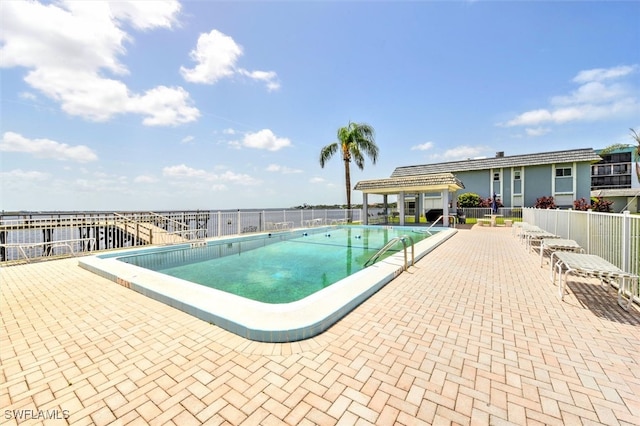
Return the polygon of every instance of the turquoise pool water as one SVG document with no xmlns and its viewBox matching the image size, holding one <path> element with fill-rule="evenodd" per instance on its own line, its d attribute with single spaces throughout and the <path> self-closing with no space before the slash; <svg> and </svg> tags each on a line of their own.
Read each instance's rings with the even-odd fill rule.
<svg viewBox="0 0 640 426">
<path fill-rule="evenodd" d="M 171 250 L 117 257 L 121 261 L 215 289 L 265 303 L 275 304 L 288 303 L 300 300 L 329 286 L 363 269 L 366 262 L 391 239 L 407 235 L 415 242 L 428 238 L 430 234 L 418 228 L 368 227 L 346 226 L 257 235 L 253 238 L 244 238 L 219 242 L 210 241 L 203 247 L 181 247 Z M 402 250 L 402 243 L 397 243 L 383 258 Z"/>
<path fill-rule="evenodd" d="M 363 269 L 363 263 L 389 240 L 399 235 L 409 235 L 415 242 L 415 260 L 419 261 L 458 232 L 450 228 L 432 229 L 433 235 L 426 234 L 424 229 L 410 227 L 394 228 L 353 226 L 309 229 L 210 240 L 172 246 L 153 246 L 111 252 L 80 258 L 78 265 L 108 280 L 248 339 L 263 342 L 291 342 L 306 339 L 320 334 L 403 272 L 405 263 L 403 254 L 390 251 L 389 256 Z M 219 289 L 191 281 L 201 278 L 225 289 Z M 230 293 L 239 287 L 243 296 Z M 169 275 L 176 272 L 185 279 Z M 189 277 L 196 271 L 200 278 Z M 272 302 L 258 301 L 259 297 Z"/>
</svg>

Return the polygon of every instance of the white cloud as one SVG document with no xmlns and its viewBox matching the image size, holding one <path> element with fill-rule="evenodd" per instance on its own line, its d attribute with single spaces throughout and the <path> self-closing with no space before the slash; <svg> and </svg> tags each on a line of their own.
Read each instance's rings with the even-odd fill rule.
<svg viewBox="0 0 640 426">
<path fill-rule="evenodd" d="M 190 106 L 191 101 L 188 93 L 182 87 L 172 88 L 160 86 L 146 92 L 141 96 L 136 96 L 129 99 L 128 106 L 129 111 L 136 112 L 149 116 L 143 120 L 143 124 L 151 126 L 162 125 L 175 125 L 194 121 L 200 116 L 200 112 L 194 107 Z"/>
<path fill-rule="evenodd" d="M 94 151 L 84 145 L 71 146 L 66 144 L 47 139 L 28 139 L 19 134 L 12 132 L 5 132 L 0 143 L 0 151 L 9 152 L 19 152 L 31 154 L 39 158 L 50 158 L 58 160 L 67 160 L 82 163 L 96 161 L 98 158 Z"/>
<path fill-rule="evenodd" d="M 187 166 L 184 164 L 180 165 L 170 166 L 163 168 L 163 175 L 168 177 L 183 178 L 190 178 L 203 179 L 207 180 L 211 179 L 216 176 L 204 170 L 199 169 L 195 169 Z"/>
<path fill-rule="evenodd" d="M 623 81 L 610 81 L 614 80 L 620 80 L 638 70 L 638 65 L 623 66 L 606 69 L 593 69 L 579 72 L 573 81 L 581 85 L 570 94 L 551 97 L 549 108 L 541 108 L 525 112 L 506 122 L 498 125 L 509 127 L 516 126 L 538 126 L 545 123 L 561 124 L 578 120 L 593 121 L 622 117 L 629 117 L 640 114 L 640 101 L 636 98 L 637 87 L 630 86 Z"/>
<path fill-rule="evenodd" d="M 418 150 L 423 151 L 430 150 L 432 147 L 433 149 L 434 143 L 432 142 L 427 142 L 425 143 L 413 146 L 409 149 L 414 150 Z"/>
<path fill-rule="evenodd" d="M 276 151 L 291 146 L 291 141 L 286 138 L 279 138 L 269 129 L 264 129 L 254 133 L 247 133 L 241 141 L 235 141 L 230 143 L 231 145 L 236 147 L 243 146 L 248 148 L 263 149 L 271 151 Z"/>
<path fill-rule="evenodd" d="M 144 1 L 113 1 L 109 3 L 109 6 L 114 18 L 120 21 L 128 21 L 136 28 L 142 30 L 152 29 L 157 27 L 166 28 L 171 28 L 176 22 L 176 18 L 180 11 L 181 5 L 177 0 L 146 0 Z"/>
<path fill-rule="evenodd" d="M 621 85 L 617 84 L 607 85 L 596 81 L 592 81 L 584 84 L 567 96 L 556 96 L 551 99 L 551 104 L 560 106 L 567 105 L 575 105 L 599 103 L 603 103 L 609 101 L 614 101 L 620 98 L 624 98 L 626 94 L 625 88 Z"/>
<path fill-rule="evenodd" d="M 158 181 L 155 177 L 146 175 L 139 175 L 141 176 L 137 176 L 134 180 L 135 183 L 154 183 Z"/>
<path fill-rule="evenodd" d="M 433 158 L 438 158 L 450 161 L 461 160 L 465 159 L 478 157 L 479 155 L 487 150 L 487 147 L 481 146 L 470 146 L 465 145 L 457 147 L 445 151 L 442 155 L 433 156 Z"/>
<path fill-rule="evenodd" d="M 6 172 L 0 172 L 0 177 L 2 177 L 2 180 L 31 181 L 44 181 L 50 178 L 50 174 L 36 171 L 24 171 L 20 169 L 16 169 Z"/>
<path fill-rule="evenodd" d="M 277 74 L 272 71 L 248 71 L 241 68 L 238 72 L 243 75 L 255 80 L 264 82 L 266 85 L 269 92 L 274 91 L 280 89 L 280 84 L 277 78 Z"/>
<path fill-rule="evenodd" d="M 192 68 L 181 67 L 180 72 L 185 80 L 194 83 L 213 84 L 224 78 L 229 78 L 235 75 L 241 75 L 265 83 L 269 91 L 277 90 L 280 86 L 275 71 L 250 71 L 235 67 L 244 50 L 229 36 L 215 29 L 207 33 L 201 34 L 198 39 L 196 48 L 190 52 L 190 57 L 197 64 Z"/>
<path fill-rule="evenodd" d="M 630 74 L 634 72 L 639 68 L 636 64 L 631 66 L 620 66 L 606 69 L 602 68 L 580 71 L 576 77 L 572 80 L 577 83 L 585 83 L 593 81 L 600 81 L 619 78 Z"/>
<path fill-rule="evenodd" d="M 275 164 L 270 164 L 266 169 L 266 171 L 271 172 L 273 172 L 285 174 L 290 174 L 301 173 L 304 171 L 300 169 L 295 169 Z"/>
<path fill-rule="evenodd" d="M 30 92 L 22 92 L 18 95 L 21 99 L 33 101 L 37 99 L 37 96 L 34 94 Z"/>
<path fill-rule="evenodd" d="M 198 110 L 191 106 L 189 95 L 184 89 L 160 86 L 149 90 L 142 94 L 131 93 L 124 82 L 105 76 L 105 71 L 117 75 L 126 75 L 129 71 L 118 59 L 126 53 L 125 43 L 133 38 L 119 26 L 126 22 L 136 29 L 171 28 L 180 10 L 180 5 L 177 1 L 119 2 L 96 1 L 63 1 L 47 4 L 37 2 L 11 1 L 0 3 L 0 12 L 3 17 L 3 28 L 0 34 L 0 67 L 23 67 L 29 69 L 25 77 L 27 83 L 50 98 L 60 103 L 65 112 L 92 120 L 105 121 L 117 114 L 134 113 L 146 116 L 143 123 L 147 125 L 174 125 L 194 121 L 200 116 Z"/>
<path fill-rule="evenodd" d="M 103 178 L 91 179 L 77 179 L 67 185 L 72 186 L 74 191 L 94 193 L 116 193 L 120 195 L 131 195 L 133 192 L 125 177 L 101 177 Z"/>
<path fill-rule="evenodd" d="M 191 142 L 195 139 L 193 136 L 190 135 L 185 137 L 179 142 L 182 144 L 187 144 Z"/>
<path fill-rule="evenodd" d="M 310 179 L 309 182 L 313 184 L 317 184 L 326 182 L 327 181 L 323 178 L 319 177 L 314 177 Z"/>
<path fill-rule="evenodd" d="M 237 45 L 232 38 L 216 30 L 212 30 L 209 34 L 201 34 L 197 42 L 196 48 L 190 52 L 191 59 L 197 63 L 195 67 L 190 69 L 181 66 L 180 70 L 186 81 L 197 83 L 212 84 L 223 78 L 232 76 L 235 71 L 235 64 L 243 52 L 241 46 Z"/>
<path fill-rule="evenodd" d="M 217 180 L 224 182 L 237 183 L 237 184 L 249 186 L 254 185 L 261 183 L 259 180 L 254 178 L 247 174 L 235 173 L 230 171 L 226 171 L 226 172 L 222 174 L 217 176 Z"/>
<path fill-rule="evenodd" d="M 213 182 L 219 185 L 223 185 L 226 183 L 233 183 L 247 186 L 260 184 L 260 180 L 254 178 L 246 174 L 235 173 L 231 171 L 226 171 L 220 174 L 213 173 L 205 170 L 192 168 L 183 164 L 178 165 L 163 167 L 163 176 L 171 178 L 192 180 L 196 181 Z"/>
<path fill-rule="evenodd" d="M 528 136 L 532 136 L 533 137 L 537 136 L 541 136 L 550 132 L 550 128 L 537 127 L 539 128 L 526 128 L 525 131 Z"/>
</svg>

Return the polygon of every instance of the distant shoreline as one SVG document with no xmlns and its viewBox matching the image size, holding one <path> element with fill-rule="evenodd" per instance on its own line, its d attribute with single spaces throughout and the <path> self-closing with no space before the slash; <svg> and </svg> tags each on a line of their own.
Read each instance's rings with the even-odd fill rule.
<svg viewBox="0 0 640 426">
<path fill-rule="evenodd" d="M 131 210 L 19 210 L 17 211 L 1 210 L 0 215 L 5 216 L 39 215 L 42 214 L 47 215 L 66 214 L 111 214 L 115 212 L 122 213 L 147 213 L 151 211 L 158 213 L 181 212 L 209 212 L 213 211 L 230 212 L 248 212 L 271 211 L 298 210 L 341 210 L 346 209 L 346 205 L 305 205 L 299 206 L 276 208 L 269 208 L 223 209 L 219 208 L 205 209 L 167 209 Z M 350 208 L 355 210 L 362 209 L 362 204 L 355 204 Z M 382 204 L 368 207 L 370 208 L 383 208 Z M 391 208 L 395 206 L 395 203 L 389 203 L 387 207 Z"/>
</svg>

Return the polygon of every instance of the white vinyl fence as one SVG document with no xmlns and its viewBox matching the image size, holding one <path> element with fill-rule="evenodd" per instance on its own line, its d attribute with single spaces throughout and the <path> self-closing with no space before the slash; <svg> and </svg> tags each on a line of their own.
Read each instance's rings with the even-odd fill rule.
<svg viewBox="0 0 640 426">
<path fill-rule="evenodd" d="M 599 256 L 625 271 L 636 275 L 640 274 L 640 215 L 631 215 L 628 211 L 623 213 L 602 213 L 598 212 L 550 209 L 523 208 L 523 221 L 537 226 L 563 238 L 575 240 L 587 253 Z M 636 301 L 640 298 L 640 294 L 635 294 Z"/>
</svg>

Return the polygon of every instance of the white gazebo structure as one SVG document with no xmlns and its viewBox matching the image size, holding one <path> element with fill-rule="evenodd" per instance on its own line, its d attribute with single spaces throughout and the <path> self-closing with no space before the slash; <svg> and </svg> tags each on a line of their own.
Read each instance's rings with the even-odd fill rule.
<svg viewBox="0 0 640 426">
<path fill-rule="evenodd" d="M 388 195 L 397 195 L 397 203 L 399 211 L 400 226 L 405 225 L 405 196 L 414 194 L 416 202 L 415 216 L 417 224 L 424 205 L 424 194 L 440 194 L 435 199 L 441 203 L 444 218 L 449 217 L 450 194 L 464 188 L 463 183 L 452 173 L 431 174 L 369 180 L 359 181 L 353 189 L 363 191 L 363 224 L 368 224 L 368 194 L 383 195 L 385 207 Z M 449 223 L 445 218 L 445 226 Z"/>
</svg>

